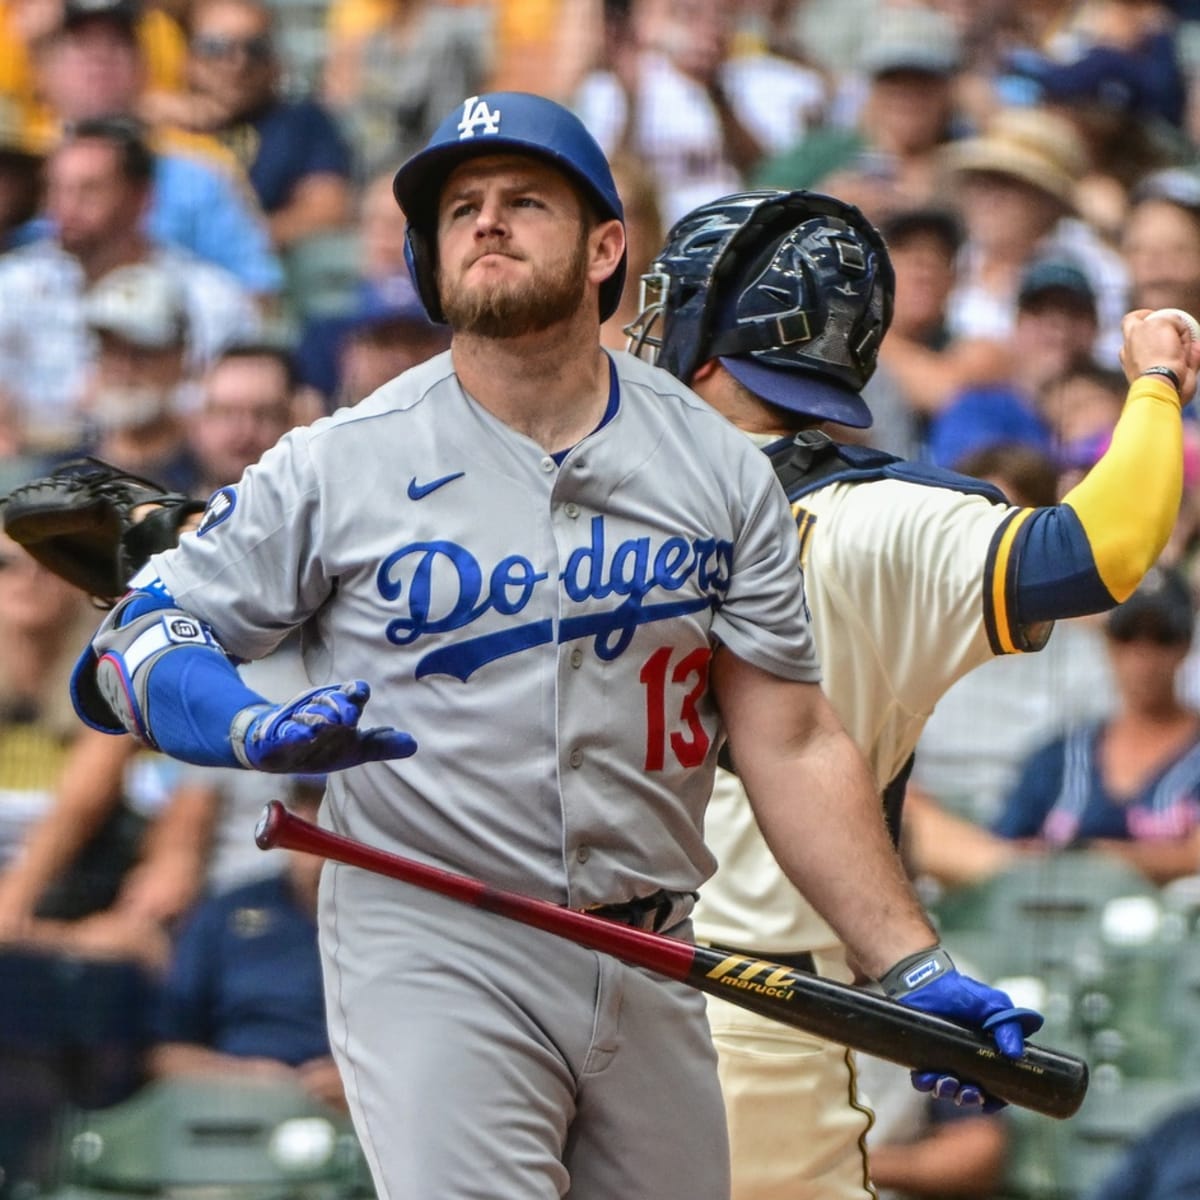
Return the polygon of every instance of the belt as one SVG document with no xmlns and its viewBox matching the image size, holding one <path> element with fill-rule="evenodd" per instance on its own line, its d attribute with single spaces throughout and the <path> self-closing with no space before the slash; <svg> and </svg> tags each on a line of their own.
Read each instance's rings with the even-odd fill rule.
<svg viewBox="0 0 1200 1200">
<path fill-rule="evenodd" d="M 740 948 L 713 943 L 712 948 L 723 952 L 774 963 L 796 970 L 819 975 L 813 954 L 808 951 L 789 954 Z"/>
<path fill-rule="evenodd" d="M 680 893 L 661 889 L 646 896 L 619 903 L 589 906 L 579 911 L 640 929 L 657 932 L 670 928 L 684 918 L 690 910 L 696 898 L 695 893 Z"/>
</svg>

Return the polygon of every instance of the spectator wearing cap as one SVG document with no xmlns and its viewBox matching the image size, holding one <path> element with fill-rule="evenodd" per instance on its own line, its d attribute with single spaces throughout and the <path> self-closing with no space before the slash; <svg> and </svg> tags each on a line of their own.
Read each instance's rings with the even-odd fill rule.
<svg viewBox="0 0 1200 1200">
<path fill-rule="evenodd" d="M 84 418 L 94 437 L 81 451 L 179 492 L 191 492 L 197 483 L 198 466 L 187 439 L 185 406 L 188 387 L 188 316 L 186 300 L 179 282 L 165 265 L 147 262 L 118 267 L 100 278 L 86 293 L 83 301 L 85 324 L 98 341 L 98 353 L 84 400 Z"/>
<path fill-rule="evenodd" d="M 934 204 L 940 184 L 938 150 L 950 138 L 954 115 L 954 82 L 963 60 L 959 36 L 949 16 L 935 8 L 908 5 L 884 8 L 862 52 L 860 68 L 867 80 L 867 90 L 855 128 L 824 128 L 813 131 L 791 149 L 764 162 L 753 174 L 756 185 L 789 188 L 811 188 L 830 193 L 858 206 L 878 223 L 897 210 Z"/>
<path fill-rule="evenodd" d="M 281 64 L 275 43 L 272 11 L 259 0 L 200 0 L 189 11 L 188 92 L 159 97 L 156 110 L 159 120 L 216 137 L 236 157 L 247 174 L 267 219 L 274 246 L 282 250 L 311 235 L 341 227 L 349 218 L 351 165 L 349 149 L 330 113 L 312 100 L 286 101 L 279 95 Z"/>
<path fill-rule="evenodd" d="M 1082 847 L 1107 848 L 1159 884 L 1195 872 L 1200 859 L 1200 715 L 1178 699 L 1177 678 L 1188 655 L 1194 630 L 1194 600 L 1186 579 L 1171 568 L 1153 567 L 1132 596 L 1104 617 L 1105 642 L 1117 691 L 1118 708 L 1107 720 L 1075 727 L 1029 756 L 994 828 L 1001 837 L 1020 840 L 1033 849 Z"/>
<path fill-rule="evenodd" d="M 1120 322 L 1126 310 L 1127 275 L 1122 258 L 1077 216 L 1076 187 L 1089 166 L 1085 148 L 1071 121 L 1044 108 L 1002 109 L 982 132 L 946 148 L 944 162 L 968 232 L 960 263 L 960 278 L 950 305 L 953 331 L 959 335 L 1007 337 L 1016 322 L 1018 292 L 1025 269 L 1036 259 L 1052 257 L 1072 261 L 1086 274 L 1095 299 L 1101 333 L 1096 357 L 1115 367 L 1120 345 Z"/>
<path fill-rule="evenodd" d="M 962 240 L 961 224 L 953 211 L 935 206 L 898 211 L 880 225 L 897 276 L 894 317 L 880 352 L 879 368 L 863 390 L 873 413 L 872 444 L 907 458 L 917 457 L 930 419 L 960 393 L 972 386 L 1003 382 L 1010 372 L 1011 352 L 1007 341 L 979 338 L 953 338 L 948 331 L 947 305 L 956 280 L 956 263 Z"/>
<path fill-rule="evenodd" d="M 39 53 L 39 79 L 54 130 L 73 127 L 84 121 L 120 118 L 130 123 L 131 135 L 143 138 L 154 152 L 153 186 L 144 218 L 148 234 L 156 241 L 182 247 L 228 270 L 252 293 L 265 299 L 276 296 L 283 285 L 282 267 L 273 251 L 265 219 L 238 163 L 213 138 L 142 126 L 138 115 L 146 91 L 147 69 L 135 31 L 139 0 L 63 0 L 62 22 Z"/>
<path fill-rule="evenodd" d="M 1131 307 L 1152 309 L 1175 307 L 1194 314 L 1200 313 L 1200 175 L 1183 167 L 1150 173 L 1134 189 L 1122 236 L 1121 249 L 1129 273 Z"/>
<path fill-rule="evenodd" d="M 1097 333 L 1096 300 L 1085 274 L 1072 263 L 1055 260 L 1035 261 L 1026 272 L 1019 286 L 1016 321 L 1011 337 L 1012 355 L 1010 376 L 1002 383 L 968 389 L 955 397 L 931 422 L 928 434 L 928 455 L 936 464 L 953 468 L 964 455 L 1007 441 L 1051 451 L 1051 432 L 1039 412 L 1038 399 L 1044 388 L 1071 365 L 1091 355 Z"/>
<path fill-rule="evenodd" d="M 83 435 L 81 402 L 97 344 L 85 320 L 84 293 L 115 267 L 149 262 L 166 270 L 182 288 L 188 316 L 189 364 L 205 364 L 223 344 L 253 335 L 261 320 L 253 302 L 230 274 L 179 249 L 154 244 L 145 233 L 143 220 L 152 189 L 153 161 L 145 145 L 120 122 L 81 122 L 47 160 L 47 209 L 55 233 L 0 258 L 0 374 L 18 404 L 23 436 L 30 451 L 47 453 L 77 445 Z"/>
</svg>

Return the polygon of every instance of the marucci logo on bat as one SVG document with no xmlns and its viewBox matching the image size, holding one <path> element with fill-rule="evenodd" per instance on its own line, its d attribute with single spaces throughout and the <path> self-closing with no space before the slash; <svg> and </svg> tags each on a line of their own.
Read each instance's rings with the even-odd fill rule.
<svg viewBox="0 0 1200 1200">
<path fill-rule="evenodd" d="M 707 977 L 735 989 L 787 1000 L 794 998 L 795 992 L 791 985 L 794 971 L 776 964 L 732 954 L 706 973 Z"/>
</svg>

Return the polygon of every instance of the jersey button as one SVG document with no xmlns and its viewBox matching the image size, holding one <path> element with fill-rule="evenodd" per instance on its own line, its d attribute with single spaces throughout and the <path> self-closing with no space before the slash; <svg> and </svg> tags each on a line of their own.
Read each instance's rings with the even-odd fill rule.
<svg viewBox="0 0 1200 1200">
<path fill-rule="evenodd" d="M 583 762 L 583 752 L 577 748 L 571 751 L 568 759 L 569 765 L 573 768 L 579 768 Z"/>
<path fill-rule="evenodd" d="M 586 863 L 590 857 L 590 848 L 585 845 L 581 845 L 576 852 L 576 859 L 581 863 Z"/>
<path fill-rule="evenodd" d="M 546 472 L 551 472 L 555 470 L 556 465 L 553 458 L 549 456 L 545 456 L 541 461 L 541 469 Z"/>
<path fill-rule="evenodd" d="M 583 659 L 583 651 L 577 647 L 571 650 L 569 660 L 572 668 L 577 669 L 582 665 Z"/>
<path fill-rule="evenodd" d="M 573 502 L 569 502 L 564 505 L 564 512 L 569 518 L 574 519 L 578 517 L 580 512 L 579 506 Z"/>
</svg>

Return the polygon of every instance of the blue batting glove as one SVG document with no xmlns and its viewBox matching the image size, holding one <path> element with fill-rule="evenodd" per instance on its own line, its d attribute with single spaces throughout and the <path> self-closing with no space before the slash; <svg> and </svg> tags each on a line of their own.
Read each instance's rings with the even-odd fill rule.
<svg viewBox="0 0 1200 1200">
<path fill-rule="evenodd" d="M 359 729 L 358 723 L 371 690 L 366 681 L 356 680 L 342 684 L 315 688 L 282 705 L 255 705 L 242 710 L 231 723 L 230 738 L 235 755 L 244 766 L 264 772 L 291 774 L 335 772 L 367 762 L 409 757 L 418 749 L 412 735 L 390 727 Z"/>
<path fill-rule="evenodd" d="M 1006 993 L 959 973 L 947 952 L 938 945 L 901 960 L 880 979 L 881 984 L 888 995 L 906 1006 L 951 1020 L 961 1025 L 978 1028 L 991 1034 L 1000 1052 L 1009 1058 L 1018 1058 L 1024 1053 L 1024 1037 L 1040 1029 L 1045 1019 L 1034 1010 L 1015 1007 Z M 979 1108 L 986 1112 L 997 1111 L 1005 1103 L 987 1095 L 976 1086 L 943 1072 L 914 1070 L 911 1077 L 915 1088 L 952 1101 L 960 1107 Z"/>
</svg>

